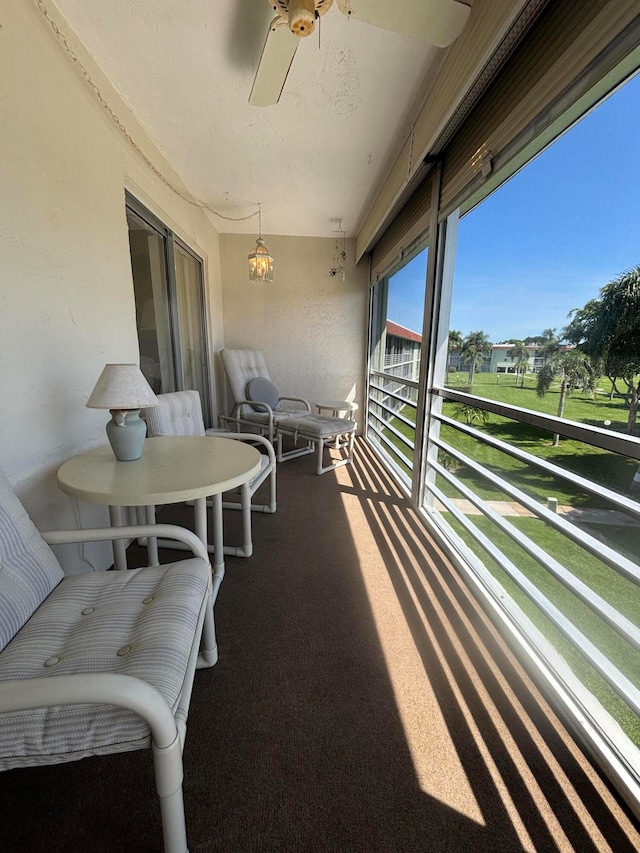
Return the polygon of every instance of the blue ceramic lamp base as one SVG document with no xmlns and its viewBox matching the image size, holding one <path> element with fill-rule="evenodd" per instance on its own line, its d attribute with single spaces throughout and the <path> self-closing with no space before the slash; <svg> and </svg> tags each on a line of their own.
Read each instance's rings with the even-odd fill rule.
<svg viewBox="0 0 640 853">
<path fill-rule="evenodd" d="M 130 409 L 128 410 L 111 410 L 112 419 L 106 424 L 106 433 L 116 458 L 120 461 L 133 461 L 139 459 L 142 455 L 143 447 L 147 429 L 146 424 L 140 417 L 140 409 Z"/>
</svg>

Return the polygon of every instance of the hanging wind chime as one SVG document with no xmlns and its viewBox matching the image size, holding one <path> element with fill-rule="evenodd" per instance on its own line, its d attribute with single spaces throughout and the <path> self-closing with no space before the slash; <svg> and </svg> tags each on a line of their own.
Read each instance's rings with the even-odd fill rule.
<svg viewBox="0 0 640 853">
<path fill-rule="evenodd" d="M 331 277 L 340 276 L 343 283 L 345 282 L 346 274 L 346 235 L 342 227 L 342 219 L 338 220 L 338 228 L 333 232 L 334 236 L 334 241 L 333 264 L 329 272 Z"/>
</svg>

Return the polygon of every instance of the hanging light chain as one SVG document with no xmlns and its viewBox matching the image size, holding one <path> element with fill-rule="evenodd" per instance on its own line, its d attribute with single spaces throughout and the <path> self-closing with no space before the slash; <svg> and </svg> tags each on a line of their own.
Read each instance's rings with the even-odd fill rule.
<svg viewBox="0 0 640 853">
<path fill-rule="evenodd" d="M 157 178 L 170 190 L 184 201 L 191 205 L 208 211 L 223 220 L 237 222 L 249 220 L 259 214 L 259 209 L 245 216 L 237 217 L 227 216 L 214 209 L 210 203 L 199 200 L 191 194 L 187 195 L 170 182 L 135 141 L 121 120 L 113 111 L 89 73 L 76 54 L 69 45 L 65 36 L 56 23 L 50 16 L 47 8 L 43 0 L 37 0 L 37 5 L 40 11 L 50 26 L 57 39 L 72 62 L 114 124 L 127 141 Z"/>
</svg>

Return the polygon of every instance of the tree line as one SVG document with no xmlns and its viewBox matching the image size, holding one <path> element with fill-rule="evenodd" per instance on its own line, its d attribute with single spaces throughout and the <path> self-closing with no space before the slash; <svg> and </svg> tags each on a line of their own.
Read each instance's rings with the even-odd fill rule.
<svg viewBox="0 0 640 853">
<path fill-rule="evenodd" d="M 517 383 L 523 387 L 530 354 L 528 347 L 535 344 L 543 363 L 537 375 L 537 393 L 541 398 L 548 391 L 553 381 L 560 381 L 558 416 L 562 417 L 567 395 L 573 390 L 593 391 L 597 376 L 606 375 L 612 383 L 612 394 L 620 394 L 617 383 L 625 385 L 623 393 L 628 410 L 627 433 L 635 434 L 640 400 L 640 386 L 638 382 L 640 371 L 640 264 L 626 271 L 600 289 L 598 298 L 589 300 L 582 308 L 572 310 L 568 315 L 569 323 L 558 336 L 555 329 L 545 329 L 541 335 L 507 342 L 512 345 L 507 354 L 514 364 Z M 469 385 L 473 384 L 474 376 L 484 354 L 490 352 L 492 346 L 488 336 L 482 331 L 471 332 L 465 338 L 459 331 L 451 330 L 449 334 L 448 352 L 459 351 L 461 360 L 469 363 Z"/>
</svg>

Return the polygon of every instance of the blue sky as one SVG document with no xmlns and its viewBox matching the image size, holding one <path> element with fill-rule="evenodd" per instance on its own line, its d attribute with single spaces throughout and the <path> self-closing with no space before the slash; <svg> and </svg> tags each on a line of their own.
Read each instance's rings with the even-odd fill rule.
<svg viewBox="0 0 640 853">
<path fill-rule="evenodd" d="M 635 77 L 460 221 L 450 328 L 463 332 L 483 330 L 493 342 L 539 334 L 548 327 L 560 330 L 568 323 L 567 314 L 597 296 L 600 288 L 625 270 L 640 263 L 640 76 Z M 390 282 L 388 318 L 419 332 L 421 325 L 426 262 L 423 254 L 404 267 Z"/>
</svg>

